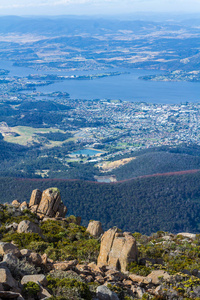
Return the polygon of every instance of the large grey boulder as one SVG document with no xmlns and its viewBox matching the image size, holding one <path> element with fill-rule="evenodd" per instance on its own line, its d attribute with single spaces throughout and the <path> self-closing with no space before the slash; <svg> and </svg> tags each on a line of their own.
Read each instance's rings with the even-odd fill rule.
<svg viewBox="0 0 200 300">
<path fill-rule="evenodd" d="M 2 256 L 6 254 L 11 253 L 16 256 L 18 257 L 21 256 L 20 250 L 14 245 L 12 243 L 0 242 L 0 255 L 2 255 Z"/>
<path fill-rule="evenodd" d="M 97 296 L 99 300 L 119 300 L 119 299 L 116 293 L 112 292 L 109 288 L 103 285 L 99 286 L 98 285 L 96 292 Z"/>
<path fill-rule="evenodd" d="M 7 253 L 9 254 L 5 254 L 3 257 L 3 262 L 5 262 L 9 265 L 18 265 L 16 264 L 20 261 L 19 260 L 16 256 L 11 253 Z"/>
<path fill-rule="evenodd" d="M 25 220 L 21 221 L 18 225 L 17 232 L 20 233 L 39 233 L 37 234 L 42 235 L 42 232 L 38 225 L 28 220 Z"/>
</svg>

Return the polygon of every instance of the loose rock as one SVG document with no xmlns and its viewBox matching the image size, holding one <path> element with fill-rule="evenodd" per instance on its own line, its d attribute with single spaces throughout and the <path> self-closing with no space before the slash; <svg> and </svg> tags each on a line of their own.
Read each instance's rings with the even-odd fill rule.
<svg viewBox="0 0 200 300">
<path fill-rule="evenodd" d="M 99 238 L 97 237 L 101 237 L 99 236 L 104 233 L 103 229 L 102 228 L 101 222 L 99 221 L 93 221 L 89 222 L 89 223 L 86 231 L 90 233 L 93 236 Z"/>
<path fill-rule="evenodd" d="M 21 254 L 18 248 L 14 245 L 10 243 L 0 242 L 0 255 L 4 256 L 2 255 L 6 254 L 11 253 L 16 256 L 19 257 Z"/>
<path fill-rule="evenodd" d="M 41 236 L 42 236 L 42 232 L 38 225 L 28 220 L 23 220 L 25 221 L 21 221 L 18 226 L 17 231 L 19 233 L 37 233 Z"/>
<path fill-rule="evenodd" d="M 47 286 L 48 282 L 45 275 L 41 274 L 36 274 L 38 275 L 26 275 L 22 278 L 21 283 L 23 285 L 28 282 L 31 281 L 37 283 L 38 281 L 41 285 L 46 286 Z"/>
<path fill-rule="evenodd" d="M 97 288 L 97 296 L 99 300 L 119 300 L 119 299 L 116 293 L 112 292 L 109 288 L 103 285 L 102 285 L 98 287 Z"/>
</svg>

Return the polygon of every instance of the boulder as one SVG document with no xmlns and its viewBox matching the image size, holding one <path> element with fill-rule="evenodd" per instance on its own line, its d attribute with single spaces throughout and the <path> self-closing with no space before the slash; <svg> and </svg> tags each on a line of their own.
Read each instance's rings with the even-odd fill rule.
<svg viewBox="0 0 200 300">
<path fill-rule="evenodd" d="M 0 283 L 2 283 L 6 288 L 10 288 L 17 287 L 18 285 L 17 281 L 13 278 L 11 274 L 9 269 L 7 268 L 1 268 L 0 271 Z"/>
<path fill-rule="evenodd" d="M 95 275 L 95 280 L 94 281 L 100 284 L 104 284 L 104 280 L 105 281 L 103 276 L 101 275 L 97 275 L 96 277 Z"/>
<path fill-rule="evenodd" d="M 47 254 L 45 253 L 41 256 L 42 262 L 43 263 L 41 264 L 46 265 L 48 261 Z"/>
<path fill-rule="evenodd" d="M 41 217 L 47 216 L 50 217 L 55 217 L 58 210 L 59 206 L 61 202 L 61 199 L 59 190 L 56 188 L 50 188 L 42 192 L 42 197 L 37 210 L 37 214 Z"/>
<path fill-rule="evenodd" d="M 20 233 L 37 233 L 41 236 L 42 236 L 42 232 L 38 225 L 28 220 L 25 220 L 21 221 L 18 225 L 17 232 Z"/>
<path fill-rule="evenodd" d="M 130 263 L 137 260 L 138 251 L 137 250 L 136 241 L 132 234 L 127 232 L 122 233 L 116 228 L 112 228 L 114 229 L 109 229 L 102 237 L 100 251 L 97 264 L 99 266 L 105 265 L 114 268 L 123 272 L 125 272 L 129 263 Z"/>
<path fill-rule="evenodd" d="M 96 291 L 97 295 L 97 298 L 100 300 L 119 300 L 119 299 L 116 293 L 112 292 L 109 288 L 104 285 L 100 285 L 102 286 L 98 286 Z"/>
<path fill-rule="evenodd" d="M 39 205 L 40 201 L 41 201 L 42 193 L 39 189 L 35 189 L 34 191 L 33 189 L 31 196 L 29 204 L 29 207 L 36 206 L 34 205 Z"/>
<path fill-rule="evenodd" d="M 100 235 L 104 233 L 103 229 L 102 228 L 101 222 L 99 221 L 90 221 L 89 223 L 86 231 L 90 233 L 88 234 L 90 234 L 95 237 L 100 237 Z"/>
<path fill-rule="evenodd" d="M 21 254 L 19 249 L 14 245 L 12 243 L 0 242 L 0 255 L 4 256 L 2 255 L 6 254 L 11 253 L 16 256 L 19 257 Z"/>
<path fill-rule="evenodd" d="M 20 252 L 23 257 L 27 257 L 31 254 L 31 250 L 27 249 L 21 249 Z"/>
<path fill-rule="evenodd" d="M 111 250 L 112 246 L 115 236 L 115 235 L 118 230 L 117 228 L 112 228 L 105 232 L 103 236 L 102 235 L 100 251 L 98 258 L 97 265 L 100 266 L 104 265 L 108 265 L 109 254 Z"/>
<path fill-rule="evenodd" d="M 3 257 L 3 262 L 5 262 L 9 265 L 14 265 L 16 266 L 19 261 L 19 260 L 16 256 L 11 253 L 7 253 L 9 254 L 5 254 Z"/>
<path fill-rule="evenodd" d="M 37 266 L 41 266 L 42 262 L 42 258 L 41 257 L 38 253 L 34 252 L 31 252 L 29 256 L 27 258 L 28 261 L 33 264 Z"/>
<path fill-rule="evenodd" d="M 26 201 L 25 201 L 21 203 L 20 206 L 21 211 L 22 211 L 28 208 L 28 205 Z"/>
<path fill-rule="evenodd" d="M 177 236 L 182 236 L 186 238 L 193 239 L 197 238 L 196 237 L 196 234 L 185 232 L 181 233 L 178 233 Z"/>
<path fill-rule="evenodd" d="M 13 199 L 12 204 L 15 208 L 19 208 L 20 206 L 20 202 L 18 200 L 14 200 Z"/>
<path fill-rule="evenodd" d="M 53 296 L 41 285 L 40 286 L 40 292 L 38 294 L 39 299 L 48 299 Z"/>
<path fill-rule="evenodd" d="M 31 281 L 37 283 L 39 282 L 42 286 L 47 286 L 48 282 L 45 275 L 41 274 L 36 274 L 38 275 L 27 275 L 23 276 L 22 281 L 21 279 L 21 284 L 23 285 L 28 282 Z"/>
<path fill-rule="evenodd" d="M 53 264 L 54 269 L 58 270 L 67 271 L 65 270 L 70 270 L 70 269 L 78 264 L 78 261 L 76 260 L 70 260 L 72 261 L 68 261 L 58 262 Z"/>
<path fill-rule="evenodd" d="M 9 291 L 0 291 L 0 297 L 3 299 L 12 299 L 16 300 L 14 299 L 20 300 L 24 300 L 24 299 L 21 295 L 20 293 Z"/>
<path fill-rule="evenodd" d="M 111 269 L 105 272 L 105 274 L 106 278 L 105 276 L 106 281 L 122 281 L 126 278 L 125 274 L 121 273 L 122 272 L 115 270 Z"/>
<path fill-rule="evenodd" d="M 130 274 L 129 277 L 133 282 L 136 282 L 142 284 L 148 284 L 152 282 L 152 279 L 147 277 L 142 276 L 134 274 Z"/>
<path fill-rule="evenodd" d="M 99 275 L 104 276 L 105 275 L 103 269 L 99 267 L 93 262 L 92 262 L 88 264 L 88 266 L 93 273 L 98 276 Z"/>
<path fill-rule="evenodd" d="M 30 207 L 30 210 L 31 212 L 36 214 L 37 213 L 38 205 L 34 205 Z"/>
<path fill-rule="evenodd" d="M 146 291 L 142 288 L 138 286 L 138 287 L 135 288 L 135 292 L 137 297 L 140 298 L 142 298 L 145 292 Z"/>
<path fill-rule="evenodd" d="M 15 231 L 17 230 L 18 224 L 18 223 L 13 222 L 12 224 L 5 226 L 7 227 L 5 228 L 10 230 L 11 229 Z"/>
<path fill-rule="evenodd" d="M 147 278 L 151 279 L 153 284 L 157 285 L 161 283 L 161 279 L 167 281 L 169 280 L 171 276 L 165 271 L 163 270 L 155 270 L 151 272 L 147 277 Z"/>
<path fill-rule="evenodd" d="M 61 202 L 58 207 L 58 209 L 56 213 L 55 217 L 59 217 L 64 218 L 67 212 L 67 207 Z"/>
</svg>

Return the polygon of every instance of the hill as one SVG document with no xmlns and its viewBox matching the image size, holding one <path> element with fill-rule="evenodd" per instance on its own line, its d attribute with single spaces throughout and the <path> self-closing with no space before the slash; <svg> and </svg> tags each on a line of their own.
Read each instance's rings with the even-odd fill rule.
<svg viewBox="0 0 200 300">
<path fill-rule="evenodd" d="M 149 236 L 139 233 L 123 232 L 115 226 L 104 232 L 99 221 L 90 221 L 87 228 L 80 225 L 79 218 L 73 216 L 65 217 L 66 209 L 63 205 L 58 188 L 49 188 L 41 192 L 37 190 L 33 191 L 30 202 L 21 203 L 15 200 L 10 204 L 0 204 L 0 255 L 1 259 L 0 268 L 0 293 L 1 299 L 26 300 L 39 300 L 43 299 L 56 300 L 101 300 L 168 299 L 199 299 L 200 293 L 200 274 L 199 270 L 200 264 L 199 252 L 200 246 L 199 235 L 183 232 L 176 235 L 160 231 Z"/>
<path fill-rule="evenodd" d="M 46 179 L 48 180 L 0 178 L 0 186 L 1 194 L 0 199 L 1 203 L 10 202 L 15 199 L 22 201 L 29 200 L 27 195 L 30 195 L 32 190 L 36 188 L 43 190 L 50 186 L 56 186 L 60 189 L 63 201 L 68 208 L 68 213 L 81 216 L 83 225 L 86 225 L 90 219 L 99 220 L 100 218 L 105 230 L 112 226 L 118 226 L 121 230 L 136 231 L 147 234 L 160 230 L 169 231 L 175 233 L 182 231 L 198 232 L 200 221 L 199 211 L 200 207 L 200 192 L 199 188 L 200 176 L 200 172 L 188 174 L 156 176 L 131 180 L 112 184 L 101 184 L 93 182 L 74 180 L 58 180 Z"/>
<path fill-rule="evenodd" d="M 163 148 L 163 147 L 141 151 L 135 155 L 135 159 L 130 161 L 130 162 L 119 167 L 106 174 L 106 175 L 111 174 L 116 176 L 118 181 L 130 179 L 134 177 L 159 173 L 173 172 L 180 171 L 195 169 L 200 169 L 200 164 L 199 147 L 193 145 L 188 147 L 180 146 L 174 149 L 169 147 Z"/>
</svg>

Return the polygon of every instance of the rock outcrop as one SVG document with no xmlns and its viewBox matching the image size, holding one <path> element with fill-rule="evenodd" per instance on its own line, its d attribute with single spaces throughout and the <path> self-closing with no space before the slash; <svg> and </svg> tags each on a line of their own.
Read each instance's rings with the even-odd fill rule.
<svg viewBox="0 0 200 300">
<path fill-rule="evenodd" d="M 135 239 L 131 233 L 127 232 L 123 233 L 115 227 L 105 232 L 101 239 L 100 253 L 98 252 L 100 239 L 99 237 L 102 233 L 101 223 L 97 221 L 91 221 L 87 229 L 91 236 L 85 233 L 85 228 L 80 225 L 80 217 L 71 216 L 66 218 L 61 217 L 66 213 L 66 208 L 61 201 L 59 190 L 54 187 L 41 192 L 34 189 L 28 206 L 25 201 L 21 204 L 16 200 L 11 204 L 1 205 L 0 210 L 2 218 L 0 249 L 0 299 L 27 300 L 57 299 L 61 293 L 64 299 L 79 299 L 84 292 L 82 299 L 111 300 L 128 299 L 200 299 L 200 272 L 198 268 L 199 256 L 196 250 L 199 244 L 199 236 L 189 233 L 182 233 L 177 235 L 161 232 L 156 233 L 149 237 L 136 233 L 137 241 L 140 248 L 139 258 Z M 187 256 L 188 248 L 194 260 L 193 268 Z M 26 207 L 37 213 L 41 218 L 30 214 Z M 178 268 L 180 272 L 171 273 L 173 264 Z M 166 257 L 159 257 L 158 253 L 166 253 Z M 137 262 L 129 266 L 127 271 L 128 263 Z M 62 289 L 65 282 L 67 288 Z M 99 253 L 97 264 L 96 259 Z M 7 240 L 11 242 L 2 242 Z M 155 253 L 155 257 L 151 256 Z"/>
<path fill-rule="evenodd" d="M 100 237 L 104 232 L 102 228 L 101 222 L 99 221 L 90 221 L 89 223 L 86 231 L 90 233 L 92 236 L 96 237 Z"/>
<path fill-rule="evenodd" d="M 67 207 L 62 203 L 59 189 L 55 188 L 49 188 L 42 192 L 44 193 L 42 193 L 39 189 L 33 190 L 30 200 L 29 205 L 30 210 L 35 213 L 41 218 L 46 217 L 52 217 L 50 218 L 57 217 L 65 217 L 65 216 L 67 212 Z"/>
<path fill-rule="evenodd" d="M 35 189 L 34 191 L 33 189 L 30 200 L 29 205 L 31 207 L 35 205 L 39 205 L 40 201 L 41 201 L 42 193 L 39 189 Z"/>
<path fill-rule="evenodd" d="M 117 228 L 113 228 L 106 231 L 102 237 L 100 252 L 98 259 L 98 266 L 103 266 L 103 265 L 112 267 L 123 272 L 125 272 L 127 269 L 128 264 L 134 261 L 137 261 L 137 257 L 138 253 L 135 239 L 132 235 L 132 234 L 127 232 L 121 233 Z"/>
</svg>

